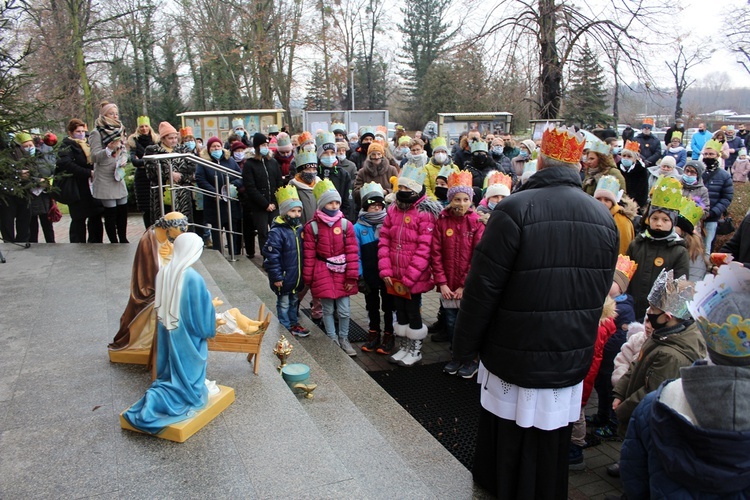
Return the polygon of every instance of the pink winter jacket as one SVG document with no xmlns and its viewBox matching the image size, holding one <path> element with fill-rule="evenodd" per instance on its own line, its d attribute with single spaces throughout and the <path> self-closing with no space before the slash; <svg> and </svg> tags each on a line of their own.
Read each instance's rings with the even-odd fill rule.
<svg viewBox="0 0 750 500">
<path fill-rule="evenodd" d="M 380 237 L 378 251 L 380 278 L 388 277 L 400 280 L 408 288 L 411 293 L 423 293 L 433 289 L 433 282 L 431 278 L 430 253 L 435 220 L 435 215 L 427 211 L 419 211 L 421 203 L 431 203 L 424 195 L 406 211 L 399 208 L 395 202 L 388 209 L 386 217 L 380 231 Z"/>
<path fill-rule="evenodd" d="M 311 287 L 312 294 L 315 298 L 326 299 L 334 299 L 356 294 L 358 274 L 358 247 L 352 223 L 348 220 L 345 238 L 342 229 L 342 223 L 343 213 L 339 211 L 334 218 L 335 222 L 330 227 L 326 221 L 328 216 L 317 210 L 312 220 L 317 221 L 318 231 L 317 242 L 310 221 L 305 225 L 303 235 L 304 262 L 303 277 L 305 284 Z M 329 267 L 337 268 L 336 264 L 337 258 L 343 261 L 345 257 L 345 262 L 338 268 L 345 272 L 336 272 Z M 347 283 L 353 285 L 349 291 L 344 288 Z"/>
<path fill-rule="evenodd" d="M 483 235 L 485 225 L 481 222 L 477 213 L 471 210 L 463 216 L 455 216 L 451 214 L 451 210 L 448 206 L 441 212 L 436 223 L 432 242 L 431 255 L 432 269 L 436 286 L 447 285 L 452 292 L 463 286 L 470 267 L 471 260 L 474 249 Z"/>
</svg>

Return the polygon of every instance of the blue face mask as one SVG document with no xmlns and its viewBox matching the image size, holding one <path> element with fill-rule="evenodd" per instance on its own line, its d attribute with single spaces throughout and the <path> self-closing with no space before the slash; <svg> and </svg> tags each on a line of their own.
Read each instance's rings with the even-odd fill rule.
<svg viewBox="0 0 750 500">
<path fill-rule="evenodd" d="M 245 131 L 243 130 L 235 130 L 235 132 L 241 140 L 245 135 Z"/>
<path fill-rule="evenodd" d="M 196 147 L 196 142 L 194 141 L 188 141 L 184 143 L 184 145 L 189 151 L 193 151 Z"/>
<path fill-rule="evenodd" d="M 245 152 L 234 152 L 233 155 L 234 159 L 239 162 L 244 160 L 245 156 Z"/>
<path fill-rule="evenodd" d="M 685 174 L 683 174 L 682 177 L 685 183 L 691 185 L 696 183 L 697 181 L 697 176 L 689 176 Z"/>
<path fill-rule="evenodd" d="M 529 153 L 526 151 L 521 150 L 519 154 L 519 157 L 523 158 L 527 158 L 529 157 Z"/>
<path fill-rule="evenodd" d="M 622 148 L 618 147 L 614 148 L 613 147 L 612 153 L 615 155 L 620 154 L 622 150 Z"/>
<path fill-rule="evenodd" d="M 623 158 L 621 160 L 621 165 L 627 168 L 632 166 L 633 164 L 633 159 Z"/>
<path fill-rule="evenodd" d="M 497 204 L 496 202 L 488 202 L 488 207 L 490 210 L 494 210 Z"/>
<path fill-rule="evenodd" d="M 267 156 L 269 152 L 269 148 L 267 147 L 261 147 L 259 150 L 260 155 L 263 156 Z"/>
<path fill-rule="evenodd" d="M 36 149 L 34 146 L 30 146 L 32 147 L 24 148 L 27 153 L 31 156 L 34 156 L 36 151 Z"/>
<path fill-rule="evenodd" d="M 326 167 L 330 167 L 335 163 L 336 159 L 335 157 L 329 156 L 322 156 L 320 159 L 321 164 L 325 166 Z"/>
<path fill-rule="evenodd" d="M 220 159 L 223 153 L 223 150 L 217 150 L 210 152 L 210 156 L 215 159 L 218 160 Z"/>
</svg>

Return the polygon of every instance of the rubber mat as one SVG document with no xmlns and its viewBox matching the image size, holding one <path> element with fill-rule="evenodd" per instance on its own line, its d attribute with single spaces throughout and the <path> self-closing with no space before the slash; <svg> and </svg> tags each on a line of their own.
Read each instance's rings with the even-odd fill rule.
<svg viewBox="0 0 750 500">
<path fill-rule="evenodd" d="M 458 460 L 468 469 L 472 467 L 480 410 L 480 386 L 476 382 L 476 377 L 469 379 L 448 375 L 442 372 L 443 362 L 405 368 L 401 367 L 391 370 L 368 372 L 371 377 Z"/>
<path fill-rule="evenodd" d="M 352 320 L 350 320 L 349 333 L 348 337 L 350 342 L 365 342 L 367 339 L 368 331 L 364 329 Z M 308 308 L 300 308 L 300 311 L 304 314 L 309 318 L 311 318 L 311 310 Z M 334 316 L 336 324 L 338 324 L 338 319 Z"/>
</svg>

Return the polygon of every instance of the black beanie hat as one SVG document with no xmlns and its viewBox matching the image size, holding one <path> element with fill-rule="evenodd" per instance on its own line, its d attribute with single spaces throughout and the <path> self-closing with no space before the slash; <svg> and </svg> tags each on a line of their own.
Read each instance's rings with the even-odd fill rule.
<svg viewBox="0 0 750 500">
<path fill-rule="evenodd" d="M 266 136 L 259 132 L 254 134 L 252 139 L 254 147 L 257 151 L 260 146 L 261 145 L 268 142 L 268 140 Z"/>
</svg>

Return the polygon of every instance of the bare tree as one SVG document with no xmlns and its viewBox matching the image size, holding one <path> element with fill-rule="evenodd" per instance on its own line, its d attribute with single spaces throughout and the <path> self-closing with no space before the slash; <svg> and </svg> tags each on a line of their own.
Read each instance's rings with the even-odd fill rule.
<svg viewBox="0 0 750 500">
<path fill-rule="evenodd" d="M 682 43 L 678 42 L 675 59 L 670 61 L 665 62 L 674 80 L 676 102 L 674 115 L 675 119 L 682 117 L 683 111 L 682 103 L 685 92 L 696 80 L 696 78 L 689 77 L 688 73 L 694 68 L 710 58 L 715 50 L 706 50 L 704 45 L 700 43 L 691 48 L 686 49 Z"/>
</svg>

